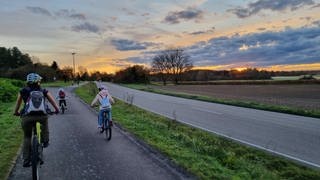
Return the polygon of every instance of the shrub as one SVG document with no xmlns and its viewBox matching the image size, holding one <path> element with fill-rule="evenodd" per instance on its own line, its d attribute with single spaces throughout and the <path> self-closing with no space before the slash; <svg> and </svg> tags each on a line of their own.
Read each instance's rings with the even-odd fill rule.
<svg viewBox="0 0 320 180">
<path fill-rule="evenodd" d="M 24 83 L 22 81 L 14 80 L 4 79 L 0 79 L 0 85 L 1 83 L 0 90 L 0 102 L 11 102 L 15 100 L 17 96 L 18 90 L 19 92 L 19 87 L 22 87 Z"/>
</svg>

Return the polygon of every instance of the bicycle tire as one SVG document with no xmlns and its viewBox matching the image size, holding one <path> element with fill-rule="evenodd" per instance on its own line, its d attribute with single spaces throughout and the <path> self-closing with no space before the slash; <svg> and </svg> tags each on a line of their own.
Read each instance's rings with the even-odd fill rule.
<svg viewBox="0 0 320 180">
<path fill-rule="evenodd" d="M 111 140 L 112 134 L 112 129 L 109 125 L 105 130 L 106 138 L 108 141 Z"/>
<path fill-rule="evenodd" d="M 31 158 L 32 170 L 32 179 L 34 180 L 38 180 L 39 178 L 39 171 L 38 167 L 39 157 L 38 149 L 39 145 L 38 140 L 36 136 L 34 136 L 32 140 L 32 154 Z"/>
<path fill-rule="evenodd" d="M 65 111 L 65 109 L 64 105 L 61 105 L 61 111 L 63 115 Z"/>
</svg>

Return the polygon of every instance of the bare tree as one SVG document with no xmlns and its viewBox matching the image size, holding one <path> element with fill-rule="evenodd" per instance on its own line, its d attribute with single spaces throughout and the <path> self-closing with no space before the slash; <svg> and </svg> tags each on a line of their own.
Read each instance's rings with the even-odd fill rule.
<svg viewBox="0 0 320 180">
<path fill-rule="evenodd" d="M 171 68 L 171 72 L 173 76 L 174 83 L 177 84 L 181 79 L 181 77 L 182 73 L 191 69 L 192 69 L 193 65 L 190 59 L 190 56 L 189 56 L 182 51 L 184 50 L 178 49 L 176 50 L 171 50 L 170 56 Z"/>
<path fill-rule="evenodd" d="M 162 52 L 158 55 L 156 55 L 153 59 L 152 65 L 153 71 L 159 74 L 165 86 L 165 84 L 170 74 L 171 76 L 172 74 L 174 83 L 177 84 L 181 80 L 181 76 L 183 72 L 190 70 L 193 66 L 193 65 L 190 59 L 190 58 L 191 57 L 184 53 L 184 51 L 180 49 L 170 49 Z"/>
<path fill-rule="evenodd" d="M 167 54 L 166 52 L 162 52 L 161 54 L 157 55 L 153 58 L 152 67 L 152 72 L 157 73 L 160 77 L 163 83 L 163 85 L 167 85 L 166 84 L 168 78 L 168 74 L 170 73 L 169 67 L 170 69 L 169 63 L 166 58 Z"/>
</svg>

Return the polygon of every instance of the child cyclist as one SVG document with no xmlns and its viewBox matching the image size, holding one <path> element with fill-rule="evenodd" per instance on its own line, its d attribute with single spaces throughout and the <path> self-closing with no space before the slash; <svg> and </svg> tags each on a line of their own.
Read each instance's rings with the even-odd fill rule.
<svg viewBox="0 0 320 180">
<path fill-rule="evenodd" d="M 110 125 L 112 125 L 111 110 L 111 104 L 115 103 L 114 102 L 114 100 L 108 91 L 106 87 L 107 86 L 102 85 L 99 87 L 99 91 L 98 93 L 94 99 L 91 104 L 91 108 L 92 107 L 99 101 L 100 106 L 99 108 L 98 123 L 98 127 L 101 133 L 104 131 L 102 123 L 103 119 L 103 115 L 104 113 L 108 113 L 108 118 Z"/>
<path fill-rule="evenodd" d="M 45 103 L 45 99 L 46 97 L 55 109 L 56 115 L 59 111 L 58 107 L 49 91 L 41 88 L 40 83 L 42 77 L 35 73 L 31 73 L 27 75 L 27 86 L 20 90 L 20 92 L 18 95 L 14 112 L 14 115 L 21 116 L 21 125 L 24 132 L 23 155 L 23 167 L 27 167 L 31 166 L 31 144 L 32 128 L 32 124 L 36 121 L 41 122 L 41 140 L 43 144 L 43 147 L 47 147 L 49 144 L 48 118 L 47 113 L 48 107 Z M 23 100 L 24 104 L 24 108 L 20 111 L 19 110 Z M 38 109 L 34 108 L 37 107 Z"/>
<path fill-rule="evenodd" d="M 60 105 L 60 108 L 63 103 L 65 107 L 67 106 L 66 103 L 66 98 L 67 96 L 65 90 L 63 88 L 59 88 L 58 93 L 57 91 L 56 99 L 59 100 L 59 107 Z"/>
</svg>

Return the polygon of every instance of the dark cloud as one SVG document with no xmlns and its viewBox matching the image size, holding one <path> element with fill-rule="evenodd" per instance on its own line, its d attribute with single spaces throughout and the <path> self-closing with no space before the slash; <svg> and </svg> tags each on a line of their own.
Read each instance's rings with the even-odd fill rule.
<svg viewBox="0 0 320 180">
<path fill-rule="evenodd" d="M 251 3 L 249 3 L 247 7 L 243 8 L 239 7 L 234 9 L 229 9 L 228 11 L 233 13 L 239 17 L 240 18 L 245 18 L 258 13 L 263 10 L 281 11 L 284 10 L 289 9 L 293 11 L 297 9 L 306 5 L 311 5 L 315 4 L 313 0 L 283 0 L 279 1 L 271 0 L 258 0 L 258 1 Z"/>
<path fill-rule="evenodd" d="M 257 28 L 258 31 L 262 31 L 266 30 L 266 28 Z"/>
<path fill-rule="evenodd" d="M 317 26 L 320 27 L 320 20 L 316 20 L 318 21 L 313 21 L 312 24 Z"/>
<path fill-rule="evenodd" d="M 204 31 L 197 31 L 189 33 L 187 34 L 193 35 L 197 35 L 209 33 L 213 33 L 215 29 L 215 27 L 212 27 L 211 29 Z"/>
<path fill-rule="evenodd" d="M 27 8 L 26 6 L 26 9 L 33 13 L 38 14 L 39 14 L 47 16 L 51 16 L 51 14 L 47 9 L 39 7 L 32 7 L 28 6 Z"/>
<path fill-rule="evenodd" d="M 72 14 L 68 17 L 75 19 L 84 20 L 86 20 L 86 16 L 83 14 L 78 13 L 74 14 Z"/>
<path fill-rule="evenodd" d="M 121 11 L 125 12 L 128 16 L 135 15 L 136 15 L 136 13 L 126 8 L 121 8 Z"/>
<path fill-rule="evenodd" d="M 115 47 L 116 47 L 117 50 L 122 51 L 138 50 L 142 50 L 146 49 L 150 46 L 154 46 L 155 45 L 154 43 L 146 42 L 142 42 L 142 43 L 135 41 L 124 39 L 113 39 L 112 41 L 111 39 L 111 44 Z"/>
<path fill-rule="evenodd" d="M 203 18 L 203 11 L 195 9 L 196 8 L 188 8 L 187 10 L 171 12 L 167 13 L 169 14 L 165 17 L 164 22 L 167 23 L 172 24 L 176 24 L 180 23 L 181 20 L 195 20 L 196 22 Z"/>
<path fill-rule="evenodd" d="M 58 11 L 55 14 L 56 16 L 61 17 L 75 19 L 82 20 L 86 20 L 86 16 L 85 15 L 81 13 L 77 13 L 73 11 L 69 11 L 68 9 L 62 9 Z"/>
<path fill-rule="evenodd" d="M 191 56 L 196 66 L 211 65 L 245 64 L 253 64 L 258 67 L 271 65 L 292 64 L 310 63 L 319 62 L 320 58 L 320 27 L 309 27 L 311 28 L 288 29 L 278 32 L 273 32 L 269 31 L 260 33 L 249 34 L 241 36 L 239 35 L 235 35 L 231 37 L 224 37 L 214 38 L 206 42 L 202 42 L 185 49 Z"/>
<path fill-rule="evenodd" d="M 100 31 L 99 27 L 93 24 L 87 22 L 77 25 L 75 25 L 71 27 L 72 31 L 80 32 L 85 31 L 83 32 L 99 33 Z"/>
<path fill-rule="evenodd" d="M 320 3 L 316 4 L 315 5 L 311 7 L 311 9 L 315 8 L 319 8 L 320 7 Z"/>
</svg>

